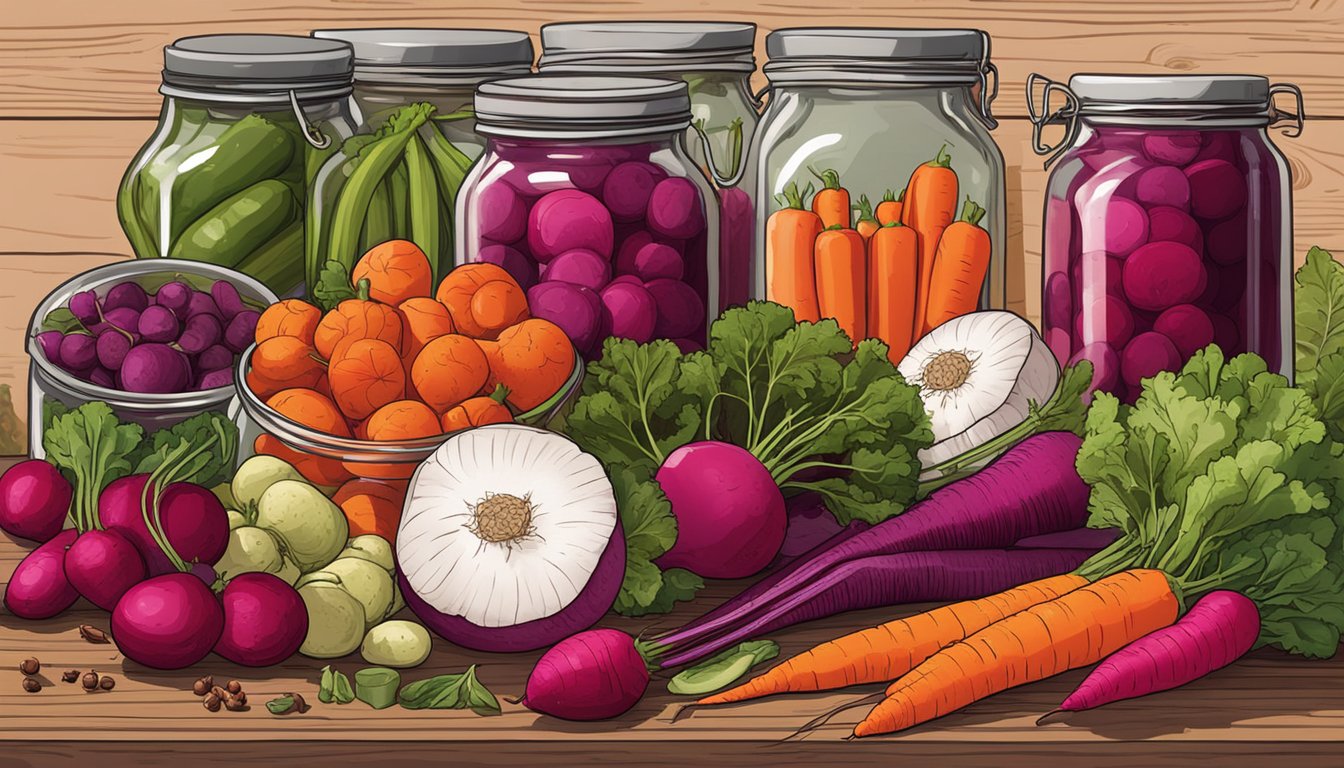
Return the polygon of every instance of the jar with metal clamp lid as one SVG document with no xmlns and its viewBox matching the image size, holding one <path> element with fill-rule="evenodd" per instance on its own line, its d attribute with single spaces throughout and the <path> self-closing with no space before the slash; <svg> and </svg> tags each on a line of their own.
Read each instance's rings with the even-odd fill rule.
<svg viewBox="0 0 1344 768">
<path fill-rule="evenodd" d="M 990 109 L 997 90 L 997 71 L 991 61 L 989 35 L 972 29 L 801 28 L 778 30 L 767 37 L 768 103 L 748 158 L 754 167 L 755 196 L 766 209 L 758 222 L 753 292 L 756 296 L 792 307 L 799 321 L 833 317 L 854 340 L 877 337 L 888 345 L 890 359 L 898 362 L 926 331 L 962 313 L 1004 304 L 1004 162 L 989 132 L 998 125 Z M 942 239 L 944 230 L 970 236 Z"/>
<path fill-rule="evenodd" d="M 137 258 L 166 257 L 199 261 L 243 271 L 283 296 L 299 287 L 303 281 L 304 219 L 307 183 L 330 153 L 356 129 L 350 103 L 353 70 L 350 46 L 344 42 L 283 35 L 213 35 L 180 39 L 165 48 L 162 93 L 165 99 L 157 128 L 129 166 L 118 189 L 117 206 L 121 224 Z"/>
<path fill-rule="evenodd" d="M 1061 363 L 1092 362 L 1095 387 L 1133 403 L 1145 379 L 1163 370 L 1176 370 L 1198 350 L 1215 342 L 1227 357 L 1250 351 L 1264 358 L 1270 370 L 1292 377 L 1291 228 L 1291 178 L 1288 164 L 1268 136 L 1269 127 L 1289 122 L 1289 137 L 1300 134 L 1303 125 L 1299 88 L 1250 75 L 1180 76 L 1074 75 L 1067 85 L 1032 74 L 1027 84 L 1034 130 L 1033 149 L 1054 164 L 1048 184 L 1044 216 L 1042 315 L 1045 340 Z M 1042 127 L 1062 124 L 1065 138 L 1053 145 L 1042 141 Z M 1273 102 L 1277 95 L 1290 95 L 1296 102 L 1293 112 L 1279 112 Z"/>
</svg>

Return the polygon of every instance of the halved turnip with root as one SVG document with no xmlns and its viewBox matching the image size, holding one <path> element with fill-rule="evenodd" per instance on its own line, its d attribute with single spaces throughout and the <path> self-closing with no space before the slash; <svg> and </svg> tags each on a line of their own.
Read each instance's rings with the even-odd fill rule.
<svg viewBox="0 0 1344 768">
<path fill-rule="evenodd" d="M 612 486 L 599 461 L 559 434 L 515 424 L 498 424 L 454 434 L 417 469 L 410 486 L 396 541 L 396 556 L 402 593 L 408 606 L 431 629 L 449 641 L 471 649 L 491 651 L 523 651 L 544 647 L 591 626 L 612 606 L 624 575 L 625 553 Z"/>
</svg>

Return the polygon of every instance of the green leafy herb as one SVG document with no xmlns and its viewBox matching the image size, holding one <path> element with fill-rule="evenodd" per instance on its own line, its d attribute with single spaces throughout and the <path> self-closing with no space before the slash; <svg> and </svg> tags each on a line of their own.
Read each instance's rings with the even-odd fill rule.
<svg viewBox="0 0 1344 768">
<path fill-rule="evenodd" d="M 627 616 L 666 610 L 678 599 L 687 599 L 701 584 L 691 576 L 660 574 L 653 561 L 676 542 L 675 520 L 665 498 L 651 478 L 670 452 L 694 440 L 719 440 L 739 445 L 757 457 L 784 491 L 817 491 L 842 525 L 859 518 L 874 523 L 900 513 L 915 494 L 920 467 L 916 452 L 932 443 L 932 432 L 917 389 L 907 384 L 886 357 L 887 347 L 877 340 L 865 340 L 855 348 L 833 320 L 796 324 L 791 310 L 773 303 L 755 302 L 727 311 L 712 325 L 707 351 L 684 355 L 668 340 L 639 345 L 627 340 L 607 340 L 602 359 L 589 364 L 583 393 L 565 422 L 572 438 L 607 465 L 623 468 L 614 479 L 627 545 L 627 574 L 616 608 Z M 802 479 L 818 470 L 835 476 L 818 479 Z"/>
<path fill-rule="evenodd" d="M 350 299 L 360 299 L 367 300 L 369 296 L 369 282 L 367 278 L 359 281 L 358 286 L 351 283 L 350 267 L 338 261 L 329 260 L 324 263 L 317 283 L 312 292 L 314 302 L 325 311 L 333 309 L 343 301 Z"/>
<path fill-rule="evenodd" d="M 329 665 L 322 668 L 318 696 L 320 702 L 327 703 L 347 704 L 355 701 L 355 695 L 348 677 L 343 673 Z"/>
<path fill-rule="evenodd" d="M 498 700 L 476 677 L 476 665 L 472 665 L 463 673 L 441 675 L 406 685 L 400 692 L 399 702 L 405 709 L 470 709 L 480 715 L 498 714 L 501 710 Z"/>
<path fill-rule="evenodd" d="M 147 444 L 148 453 L 139 458 L 134 470 L 134 474 L 149 474 L 160 468 L 175 450 L 190 449 L 208 446 L 208 451 L 182 451 L 192 453 L 192 458 L 179 470 L 177 482 L 189 482 L 209 488 L 231 479 L 238 447 L 238 429 L 223 413 L 205 411 L 174 426 L 154 432 Z"/>
<path fill-rule="evenodd" d="M 1325 657 L 1335 654 L 1344 624 L 1344 539 L 1338 525 L 1344 496 L 1344 446 L 1331 440 L 1306 392 L 1269 370 L 1262 358 L 1247 354 L 1227 360 L 1215 345 L 1196 353 L 1179 374 L 1163 372 L 1146 381 L 1136 405 L 1126 407 L 1111 395 L 1098 394 L 1090 410 L 1076 468 L 1091 488 L 1089 526 L 1121 528 L 1123 537 L 1085 563 L 1078 573 L 1095 579 L 1129 568 L 1160 568 L 1187 604 L 1213 589 L 1238 590 L 1257 602 L 1262 617 L 1261 643 L 1306 656 Z"/>
<path fill-rule="evenodd" d="M 755 666 L 779 655 L 779 646 L 771 640 L 745 641 L 734 648 L 728 649 L 699 664 L 682 671 L 670 680 L 667 687 L 669 692 L 678 695 L 704 695 L 727 687 L 742 677 Z"/>
<path fill-rule="evenodd" d="M 93 401 L 55 416 L 43 439 L 43 446 L 49 461 L 72 477 L 75 491 L 70 514 L 75 527 L 81 531 L 98 529 L 97 504 L 99 495 L 110 482 L 130 474 L 132 470 L 131 458 L 139 447 L 144 437 L 143 429 L 138 425 L 121 423 L 107 403 Z"/>
<path fill-rule="evenodd" d="M 1344 265 L 1336 261 L 1329 252 L 1314 246 L 1308 253 L 1304 264 L 1297 272 L 1295 280 L 1295 376 L 1297 385 L 1307 391 L 1335 440 L 1344 441 L 1344 323 Z"/>
<path fill-rule="evenodd" d="M 40 328 L 41 332 L 52 331 L 58 331 L 66 333 L 87 331 L 83 325 L 67 307 L 59 307 L 46 315 Z"/>
</svg>

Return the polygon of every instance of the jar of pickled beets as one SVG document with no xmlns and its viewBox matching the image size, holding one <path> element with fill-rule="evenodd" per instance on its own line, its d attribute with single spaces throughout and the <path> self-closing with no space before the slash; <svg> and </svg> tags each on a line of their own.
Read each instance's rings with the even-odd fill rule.
<svg viewBox="0 0 1344 768">
<path fill-rule="evenodd" d="M 462 185 L 457 214 L 462 235 L 457 242 L 457 262 L 492 262 L 506 269 L 527 291 L 530 313 L 558 324 L 586 358 L 600 356 L 604 339 L 613 336 L 641 342 L 669 338 L 684 350 L 702 349 L 718 295 L 718 212 L 710 184 L 686 154 L 685 131 L 692 120 L 687 85 L 681 81 L 629 77 L 537 75 L 482 83 L 475 96 L 476 128 L 487 140 L 485 152 Z"/>
<path fill-rule="evenodd" d="M 1142 380 L 1164 370 L 1177 370 L 1195 351 L 1215 342 L 1228 357 L 1248 351 L 1264 357 L 1270 369 L 1291 377 L 1291 185 L 1288 164 L 1268 136 L 1270 126 L 1291 122 L 1290 137 L 1302 129 L 1301 93 L 1294 85 L 1273 85 L 1258 76 L 1158 76 L 1074 75 L 1066 85 L 1033 74 L 1028 83 L 1037 152 L 1059 160 L 1049 178 L 1044 218 L 1043 337 L 1062 364 L 1088 360 L 1094 365 L 1094 386 L 1131 403 L 1139 396 Z M 1043 125 L 1064 124 L 1065 141 L 1052 147 L 1040 140 Z M 1293 113 L 1276 111 L 1273 99 L 1281 93 L 1295 97 Z M 1040 106 L 1033 96 L 1045 81 Z"/>
</svg>

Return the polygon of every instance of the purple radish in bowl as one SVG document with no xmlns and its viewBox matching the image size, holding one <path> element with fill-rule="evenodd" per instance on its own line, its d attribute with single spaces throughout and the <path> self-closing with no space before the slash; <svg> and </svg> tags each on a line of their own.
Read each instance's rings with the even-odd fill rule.
<svg viewBox="0 0 1344 768">
<path fill-rule="evenodd" d="M 64 335 L 59 331 L 53 330 L 39 333 L 36 337 L 39 346 L 45 358 L 54 365 L 61 366 L 60 347 Z"/>
<path fill-rule="evenodd" d="M 45 460 L 30 459 L 16 464 L 0 476 L 0 528 L 10 535 L 41 542 L 49 541 L 60 533 L 66 521 L 73 495 L 73 488 L 59 470 Z"/>
<path fill-rule="evenodd" d="M 216 306 L 222 314 L 223 319 L 230 320 L 246 308 L 241 296 L 233 284 L 225 280 L 215 280 L 210 287 L 210 294 Z"/>
<path fill-rule="evenodd" d="M 89 382 L 101 387 L 112 389 L 116 389 L 116 379 L 113 373 L 107 369 L 99 366 L 92 369 L 88 372 L 87 379 Z"/>
<path fill-rule="evenodd" d="M 79 597 L 79 593 L 69 582 L 63 567 L 66 550 L 72 545 L 79 534 L 77 530 L 66 528 L 27 555 L 15 569 L 6 586 L 4 604 L 9 613 L 27 619 L 45 619 L 59 614 L 71 607 Z"/>
<path fill-rule="evenodd" d="M 152 577 L 129 588 L 112 611 L 111 632 L 121 653 L 133 661 L 150 668 L 169 670 L 189 667 L 203 660 L 214 647 L 223 630 L 224 614 L 218 598 L 203 581 L 190 573 L 176 572 Z"/>
<path fill-rule="evenodd" d="M 172 311 L 181 319 L 186 316 L 193 292 L 189 286 L 179 281 L 171 281 L 159 288 L 154 297 L 155 303 Z"/>
<path fill-rule="evenodd" d="M 95 350 L 99 365 L 108 370 L 113 371 L 119 370 L 132 347 L 132 340 L 125 335 L 114 331 L 109 331 L 99 335 L 95 343 Z"/>
<path fill-rule="evenodd" d="M 138 332 L 146 342 L 168 343 L 176 340 L 181 332 L 181 325 L 175 313 L 168 308 L 160 305 L 155 305 L 146 308 L 140 315 L 137 327 Z"/>
<path fill-rule="evenodd" d="M 148 343 L 135 346 L 127 352 L 118 371 L 117 382 L 119 389 L 129 392 L 165 394 L 184 391 L 191 384 L 191 372 L 187 355 L 165 344 Z"/>
<path fill-rule="evenodd" d="M 136 283 L 128 281 L 119 283 L 110 288 L 102 302 L 102 306 L 105 318 L 113 309 L 126 308 L 138 313 L 144 311 L 149 303 L 149 298 L 144 289 Z"/>
<path fill-rule="evenodd" d="M 140 316 L 140 311 L 127 307 L 121 307 L 114 309 L 106 310 L 104 314 L 104 321 L 107 326 L 128 333 L 138 332 Z"/>
<path fill-rule="evenodd" d="M 216 315 L 208 313 L 198 313 L 188 317 L 176 345 L 181 351 L 192 355 L 197 354 L 218 343 L 223 339 L 223 327 Z"/>
<path fill-rule="evenodd" d="M 97 294 L 91 290 L 75 293 L 68 302 L 68 307 L 77 320 L 87 327 L 102 322 L 102 313 Z"/>
<path fill-rule="evenodd" d="M 86 371 L 94 366 L 97 362 L 96 342 L 93 336 L 81 333 L 70 333 L 64 335 L 61 341 L 59 354 L 61 367 L 70 372 Z"/>
<path fill-rule="evenodd" d="M 67 580 L 82 596 L 101 609 L 111 611 L 127 590 L 149 576 L 143 559 L 135 545 L 125 537 L 113 530 L 90 530 L 81 533 L 66 552 L 63 565 Z"/>
<path fill-rule="evenodd" d="M 590 194 L 577 190 L 565 189 L 548 193 L 535 203 L 528 215 L 527 240 L 532 255 L 539 263 L 545 263 L 568 250 L 585 249 L 604 257 L 610 257 L 613 247 L 614 231 L 610 213 L 602 203 Z"/>
<path fill-rule="evenodd" d="M 235 353 L 240 353 L 252 344 L 260 317 L 260 313 L 254 310 L 246 309 L 235 314 L 225 327 L 222 338 L 225 345 Z"/>
<path fill-rule="evenodd" d="M 211 315 L 217 320 L 222 320 L 222 314 L 210 293 L 192 290 L 186 310 L 187 318 L 198 315 L 205 314 Z"/>
</svg>

